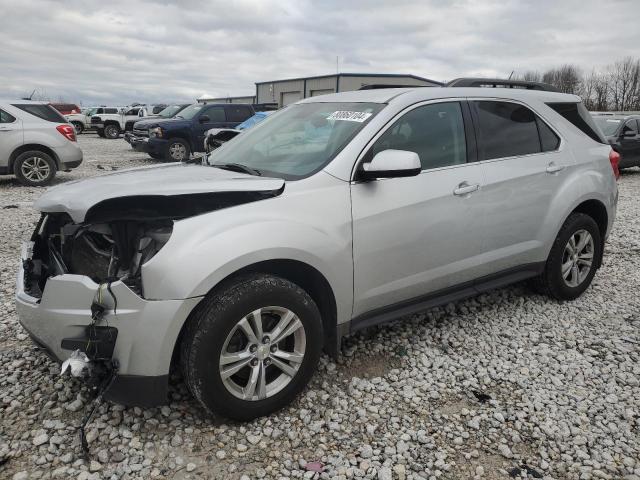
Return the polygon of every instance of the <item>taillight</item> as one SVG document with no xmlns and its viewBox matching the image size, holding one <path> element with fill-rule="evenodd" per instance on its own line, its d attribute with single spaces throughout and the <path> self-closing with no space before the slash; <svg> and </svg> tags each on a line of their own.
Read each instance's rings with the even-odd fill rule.
<svg viewBox="0 0 640 480">
<path fill-rule="evenodd" d="M 620 178 L 619 164 L 620 158 L 621 158 L 619 153 L 612 149 L 609 154 L 609 158 L 614 175 L 616 179 L 616 180 Z"/>
<path fill-rule="evenodd" d="M 63 125 L 58 125 L 56 128 L 59 132 L 69 140 L 75 142 L 76 140 L 75 130 L 72 125 L 66 124 L 61 124 Z"/>
</svg>

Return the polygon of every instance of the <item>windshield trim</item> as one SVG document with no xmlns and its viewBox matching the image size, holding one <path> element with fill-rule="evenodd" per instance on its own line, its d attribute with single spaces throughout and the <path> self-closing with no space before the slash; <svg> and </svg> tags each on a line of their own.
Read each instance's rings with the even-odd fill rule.
<svg viewBox="0 0 640 480">
<path fill-rule="evenodd" d="M 333 104 L 365 104 L 379 106 L 378 110 L 374 112 L 362 123 L 361 127 L 353 131 L 335 151 L 322 163 L 318 167 L 303 175 L 294 175 L 273 171 L 263 168 L 249 167 L 259 170 L 263 177 L 280 178 L 286 181 L 294 181 L 303 180 L 312 176 L 323 170 L 334 161 L 337 156 L 353 141 L 355 137 L 363 131 L 366 127 L 387 105 L 386 103 L 374 102 L 338 102 L 334 101 L 332 102 L 327 101 L 323 102 L 307 102 L 306 104 L 314 103 Z M 267 117 L 250 128 L 251 131 L 256 130 L 268 123 L 265 120 L 276 118 L 283 112 L 287 111 L 288 108 L 295 108 L 297 104 L 293 104 L 277 111 Z M 227 142 L 213 151 L 206 157 L 205 161 L 208 166 L 215 166 L 215 163 L 210 163 L 210 159 L 218 152 L 222 151 L 231 142 Z M 305 105 L 304 102 L 298 105 Z M 224 164 L 229 162 L 220 162 Z M 242 163 L 237 161 L 234 163 Z"/>
</svg>

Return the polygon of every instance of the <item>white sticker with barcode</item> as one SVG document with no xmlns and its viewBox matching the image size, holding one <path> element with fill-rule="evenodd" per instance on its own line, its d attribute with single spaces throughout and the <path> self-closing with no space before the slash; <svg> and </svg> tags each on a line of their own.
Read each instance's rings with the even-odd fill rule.
<svg viewBox="0 0 640 480">
<path fill-rule="evenodd" d="M 336 111 L 327 117 L 327 120 L 339 120 L 357 122 L 363 122 L 373 114 L 369 112 L 345 111 Z"/>
</svg>

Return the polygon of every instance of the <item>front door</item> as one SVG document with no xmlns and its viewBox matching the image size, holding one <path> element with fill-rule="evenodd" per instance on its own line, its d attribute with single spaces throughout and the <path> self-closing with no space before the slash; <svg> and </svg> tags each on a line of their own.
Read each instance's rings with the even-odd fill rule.
<svg viewBox="0 0 640 480">
<path fill-rule="evenodd" d="M 226 124 L 226 118 L 225 111 L 223 106 L 211 106 L 205 105 L 195 119 L 195 127 L 194 125 L 195 134 L 194 151 L 203 151 L 204 147 L 204 140 L 206 132 L 210 129 L 217 128 L 225 128 Z"/>
<path fill-rule="evenodd" d="M 620 150 L 621 157 L 620 166 L 624 168 L 633 166 L 640 165 L 640 130 L 636 119 L 631 119 L 626 121 L 621 131 L 621 136 L 619 141 L 621 152 Z"/>
<path fill-rule="evenodd" d="M 469 163 L 463 111 L 466 107 L 463 102 L 450 101 L 417 106 L 403 114 L 378 137 L 364 156 L 364 162 L 370 161 L 376 153 L 388 149 L 415 151 L 419 155 L 423 171 L 415 177 L 382 179 L 368 182 L 353 182 L 352 187 L 354 285 L 354 318 L 388 305 L 408 303 L 430 293 L 467 282 L 476 277 L 479 269 L 477 259 L 482 247 L 484 209 L 475 199 L 483 184 L 482 171 L 478 163 Z"/>
</svg>

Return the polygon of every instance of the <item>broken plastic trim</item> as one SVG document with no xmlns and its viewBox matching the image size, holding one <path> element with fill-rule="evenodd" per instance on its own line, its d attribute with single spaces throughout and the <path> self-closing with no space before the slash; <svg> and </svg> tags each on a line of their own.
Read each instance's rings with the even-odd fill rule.
<svg viewBox="0 0 640 480">
<path fill-rule="evenodd" d="M 275 197 L 281 194 L 285 187 L 279 189 L 262 192 L 214 192 L 174 195 L 149 195 L 131 196 L 108 199 L 98 203 L 90 208 L 85 215 L 84 223 L 124 221 L 172 220 L 186 218 L 221 209 L 265 199 Z"/>
</svg>

